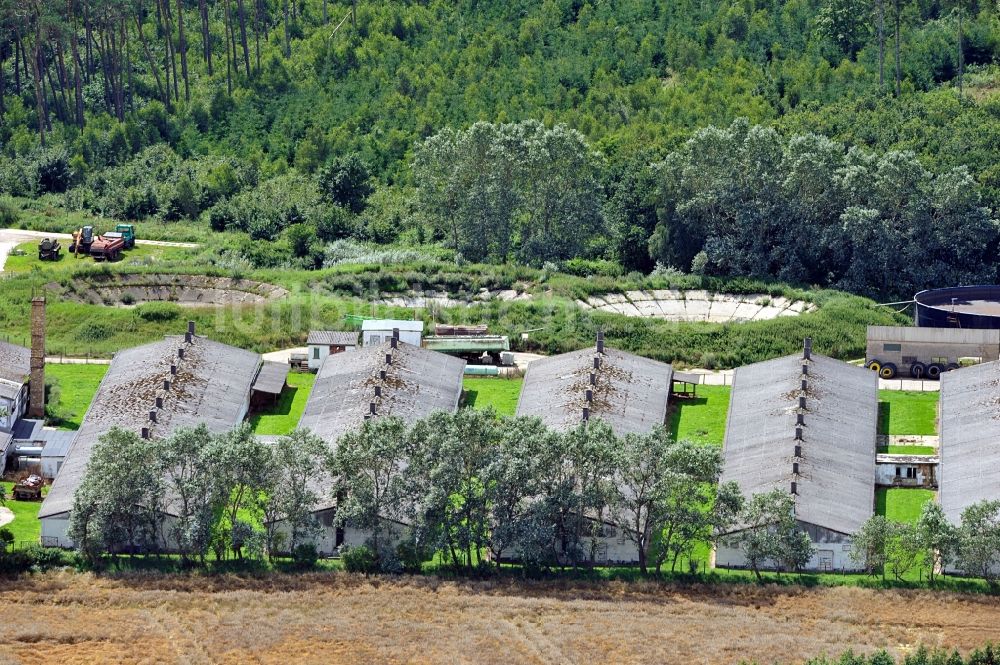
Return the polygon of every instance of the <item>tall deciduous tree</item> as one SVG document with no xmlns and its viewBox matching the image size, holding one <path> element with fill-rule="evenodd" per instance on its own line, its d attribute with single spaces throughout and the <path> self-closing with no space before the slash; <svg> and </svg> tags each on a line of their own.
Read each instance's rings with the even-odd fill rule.
<svg viewBox="0 0 1000 665">
<path fill-rule="evenodd" d="M 797 570 L 806 564 L 814 552 L 814 548 L 807 535 L 798 528 L 794 514 L 794 498 L 784 490 L 776 489 L 770 492 L 755 495 L 748 500 L 740 519 L 741 529 L 728 539 L 732 544 L 741 548 L 746 561 L 759 581 L 762 579 L 761 568 L 767 564 L 789 570 Z"/>
<path fill-rule="evenodd" d="M 269 490 L 264 508 L 265 522 L 268 527 L 268 550 L 272 557 L 278 547 L 278 529 L 284 528 L 288 538 L 286 545 L 288 550 L 294 554 L 299 547 L 313 543 L 319 531 L 314 512 L 322 497 L 320 489 L 329 480 L 328 465 L 329 451 L 325 441 L 308 431 L 299 429 L 280 439 L 273 447 L 273 475 L 268 484 Z"/>
<path fill-rule="evenodd" d="M 366 421 L 360 429 L 347 433 L 338 441 L 331 462 L 337 508 L 336 522 L 342 526 L 347 525 L 371 532 L 371 547 L 378 563 L 392 543 L 388 532 L 392 523 L 413 523 L 413 505 L 408 467 L 411 450 L 408 428 L 400 418 L 385 417 Z"/>
<path fill-rule="evenodd" d="M 132 432 L 113 428 L 95 445 L 86 467 L 85 475 L 75 496 L 71 513 L 68 535 L 80 551 L 91 560 L 96 560 L 104 553 L 126 552 L 133 553 L 156 549 L 161 541 L 162 513 L 165 489 L 156 447 Z"/>
</svg>

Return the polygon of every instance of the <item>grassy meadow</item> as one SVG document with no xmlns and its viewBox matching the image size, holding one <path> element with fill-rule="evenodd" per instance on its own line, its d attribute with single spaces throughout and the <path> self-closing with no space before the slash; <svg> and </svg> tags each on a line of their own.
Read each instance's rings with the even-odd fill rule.
<svg viewBox="0 0 1000 665">
<path fill-rule="evenodd" d="M 9 523 L 4 527 L 11 531 L 14 536 L 16 546 L 38 543 L 41 532 L 41 526 L 38 516 L 41 505 L 41 501 L 16 501 L 12 499 L 13 482 L 2 481 L 2 485 L 7 498 L 4 505 L 12 511 L 15 517 L 13 521 Z M 42 493 L 47 493 L 47 487 Z"/>
<path fill-rule="evenodd" d="M 499 416 L 514 416 L 523 383 L 523 378 L 491 377 L 487 378 L 477 377 L 465 377 L 463 381 L 463 387 L 465 394 L 464 405 L 471 408 L 484 409 L 492 407 Z"/>
<path fill-rule="evenodd" d="M 669 429 L 675 439 L 718 445 L 722 445 L 725 434 L 726 419 L 728 411 L 731 388 L 727 386 L 716 386 L 698 385 L 695 398 L 674 398 L 668 416 Z"/>
<path fill-rule="evenodd" d="M 909 391 L 879 390 L 879 433 L 891 435 L 911 435 L 932 436 L 937 434 L 937 407 L 940 394 L 936 391 L 919 392 Z"/>
<path fill-rule="evenodd" d="M 307 403 L 309 395 L 315 382 L 316 375 L 311 372 L 290 372 L 288 376 L 288 388 L 284 391 L 275 404 L 251 416 L 250 421 L 255 433 L 261 435 L 287 435 L 296 428 Z"/>
<path fill-rule="evenodd" d="M 46 411 L 49 424 L 65 429 L 77 430 L 108 368 L 107 364 L 59 364 L 47 363 L 46 368 L 47 400 Z"/>
<path fill-rule="evenodd" d="M 387 577 L 375 579 L 343 573 L 248 575 L 145 574 L 99 575 L 52 572 L 28 577 L 0 591 L 0 612 L 5 618 L 0 657 L 12 662 L 117 663 L 128 665 L 149 662 L 151 653 L 161 663 L 263 663 L 452 662 L 456 661 L 520 663 L 604 661 L 729 663 L 740 662 L 798 662 L 821 654 L 868 653 L 883 647 L 895 655 L 909 654 L 917 644 L 946 645 L 966 652 L 993 639 L 1000 610 L 991 597 L 939 592 L 739 584 L 719 585 L 639 581 L 633 583 L 569 580 L 528 581 L 517 579 L 451 581 L 432 577 Z"/>
</svg>

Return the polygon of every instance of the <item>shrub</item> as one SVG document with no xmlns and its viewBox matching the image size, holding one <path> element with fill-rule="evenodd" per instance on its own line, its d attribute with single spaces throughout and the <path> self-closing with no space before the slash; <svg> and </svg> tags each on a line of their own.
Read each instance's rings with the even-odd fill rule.
<svg viewBox="0 0 1000 665">
<path fill-rule="evenodd" d="M 409 541 L 403 541 L 397 548 L 396 553 L 403 572 L 413 574 L 417 574 L 421 572 L 423 563 L 431 558 L 431 553 L 427 549 Z"/>
<path fill-rule="evenodd" d="M 58 567 L 68 565 L 70 562 L 67 553 L 59 549 L 53 548 L 46 548 L 35 544 L 28 547 L 23 551 L 33 562 L 33 566 L 41 571 L 46 571 Z"/>
<path fill-rule="evenodd" d="M 143 304 L 136 308 L 136 315 L 143 320 L 151 322 L 161 322 L 175 320 L 181 316 L 182 312 L 181 308 L 176 304 L 169 302 L 152 302 Z"/>
<path fill-rule="evenodd" d="M 319 558 L 318 552 L 314 543 L 304 543 L 295 547 L 292 553 L 292 559 L 297 568 L 311 568 L 315 566 Z"/>
<path fill-rule="evenodd" d="M 105 340 L 111 338 L 116 332 L 115 328 L 110 324 L 99 321 L 89 321 L 79 325 L 76 330 L 76 336 L 79 340 L 92 342 Z"/>
<path fill-rule="evenodd" d="M 342 555 L 342 561 L 346 571 L 356 573 L 372 574 L 377 572 L 377 561 L 373 550 L 365 545 L 347 548 Z"/>
<path fill-rule="evenodd" d="M 4 197 L 0 199 L 0 226 L 5 227 L 11 227 L 15 225 L 19 218 L 19 213 L 12 200 L 8 198 Z"/>
</svg>

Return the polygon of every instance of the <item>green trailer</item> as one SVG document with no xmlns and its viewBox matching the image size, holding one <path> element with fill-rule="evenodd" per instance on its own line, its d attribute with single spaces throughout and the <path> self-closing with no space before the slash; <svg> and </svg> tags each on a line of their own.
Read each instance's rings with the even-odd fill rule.
<svg viewBox="0 0 1000 665">
<path fill-rule="evenodd" d="M 486 356 L 496 365 L 511 364 L 510 344 L 508 336 L 492 335 L 473 335 L 471 336 L 428 336 L 423 339 L 422 346 L 427 349 L 463 358 L 470 362 L 479 362 Z"/>
</svg>

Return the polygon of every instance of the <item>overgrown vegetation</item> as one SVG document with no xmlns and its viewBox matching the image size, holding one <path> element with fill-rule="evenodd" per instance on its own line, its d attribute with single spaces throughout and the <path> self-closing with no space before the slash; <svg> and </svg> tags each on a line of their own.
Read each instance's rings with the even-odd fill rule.
<svg viewBox="0 0 1000 665">
<path fill-rule="evenodd" d="M 244 238 L 235 253 L 250 266 L 321 267 L 328 242 L 344 238 L 386 244 L 447 246 L 468 258 L 529 261 L 575 259 L 649 273 L 658 259 L 682 269 L 719 274 L 746 273 L 885 295 L 939 282 L 995 278 L 1000 117 L 995 93 L 998 22 L 995 4 L 906 3 L 884 7 L 880 19 L 870 6 L 839 0 L 756 7 L 732 0 L 703 3 L 619 2 L 398 3 L 258 0 L 233 9 L 217 1 L 163 8 L 161 3 L 108 4 L 89 12 L 89 3 L 27 5 L 9 1 L 0 6 L 0 192 L 33 199 L 21 223 L 42 224 L 36 210 L 64 206 L 118 218 L 156 219 L 202 229 L 230 229 Z M 886 266 L 889 256 L 906 256 L 901 274 Z M 889 45 L 898 65 L 882 76 Z M 898 33 L 875 30 L 880 21 L 899 27 Z"/>
</svg>

